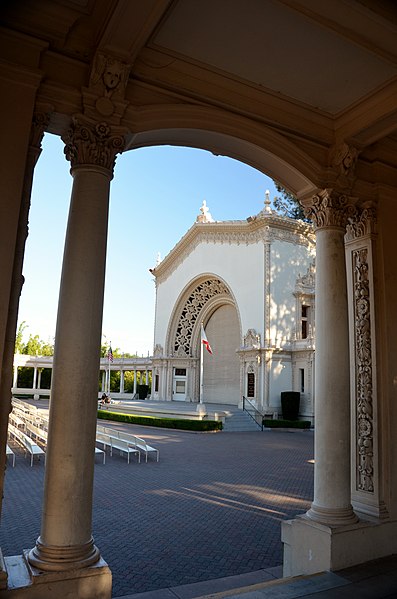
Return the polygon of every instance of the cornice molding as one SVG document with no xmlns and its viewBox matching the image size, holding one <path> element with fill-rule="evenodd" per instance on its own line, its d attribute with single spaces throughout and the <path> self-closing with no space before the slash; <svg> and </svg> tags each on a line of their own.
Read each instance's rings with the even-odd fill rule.
<svg viewBox="0 0 397 599">
<path fill-rule="evenodd" d="M 245 221 L 223 221 L 211 223 L 195 223 L 174 247 L 158 266 L 150 270 L 158 283 L 164 282 L 189 255 L 202 243 L 237 245 L 249 245 L 261 242 L 272 242 L 277 240 L 307 247 L 315 247 L 315 237 L 313 229 L 310 224 L 271 214 L 267 216 L 258 215 L 250 218 Z"/>
</svg>

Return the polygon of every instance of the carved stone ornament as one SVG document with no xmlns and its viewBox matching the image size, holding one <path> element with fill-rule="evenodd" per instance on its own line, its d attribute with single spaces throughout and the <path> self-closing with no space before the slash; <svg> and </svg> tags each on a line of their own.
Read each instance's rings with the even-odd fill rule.
<svg viewBox="0 0 397 599">
<path fill-rule="evenodd" d="M 355 379 L 356 385 L 356 420 L 357 442 L 357 487 L 360 491 L 374 492 L 373 443 L 373 399 L 371 329 L 370 304 L 370 293 L 368 271 L 368 251 L 366 247 L 353 252 L 354 316 L 354 332 L 356 351 Z"/>
<path fill-rule="evenodd" d="M 159 358 L 163 357 L 164 353 L 164 352 L 163 348 L 161 344 L 156 344 L 154 348 L 153 355 L 154 358 Z"/>
<path fill-rule="evenodd" d="M 37 110 L 33 116 L 30 137 L 30 146 L 36 148 L 40 149 L 44 133 L 48 126 L 50 115 L 50 111 L 44 110 Z"/>
<path fill-rule="evenodd" d="M 192 333 L 196 322 L 203 308 L 207 302 L 215 296 L 224 295 L 230 296 L 230 292 L 222 281 L 215 279 L 209 279 L 199 284 L 193 291 L 183 306 L 179 319 L 175 335 L 173 350 L 175 355 L 180 356 L 186 356 L 190 355 Z"/>
<path fill-rule="evenodd" d="M 243 339 L 243 348 L 246 349 L 260 349 L 261 343 L 260 335 L 256 333 L 255 329 L 248 329 L 247 333 L 246 334 Z"/>
<path fill-rule="evenodd" d="M 113 173 L 116 155 L 124 150 L 125 142 L 124 136 L 118 132 L 115 135 L 107 123 L 103 122 L 99 123 L 91 123 L 74 119 L 72 125 L 62 138 L 65 143 L 64 153 L 66 157 L 71 163 L 72 168 L 85 165 L 93 165 L 105 168 Z"/>
<path fill-rule="evenodd" d="M 299 275 L 296 280 L 295 289 L 295 293 L 304 293 L 308 294 L 314 293 L 315 289 L 315 259 L 310 264 L 306 272 L 303 276 Z"/>
<path fill-rule="evenodd" d="M 349 218 L 355 213 L 355 208 L 353 199 L 346 195 L 337 193 L 329 189 L 324 189 L 317 195 L 313 197 L 310 203 L 305 205 L 305 215 L 313 221 L 316 228 L 334 227 L 345 228 Z"/>
<path fill-rule="evenodd" d="M 376 208 L 372 203 L 359 210 L 357 209 L 353 215 L 348 220 L 346 236 L 346 241 L 350 241 L 375 233 L 376 223 Z"/>
<path fill-rule="evenodd" d="M 354 183 L 355 177 L 355 170 L 358 157 L 358 151 L 355 147 L 351 146 L 344 142 L 339 145 L 335 146 L 331 154 L 331 164 L 335 172 L 336 179 L 335 180 L 337 186 L 343 189 L 350 189 Z"/>
<path fill-rule="evenodd" d="M 89 110 L 90 104 L 94 104 L 98 113 L 105 117 L 110 117 L 118 109 L 124 111 L 126 104 L 124 101 L 125 92 L 128 81 L 131 65 L 124 63 L 117 59 L 99 52 L 96 55 L 92 67 L 88 91 L 89 95 L 86 99 L 87 106 L 85 107 Z M 91 96 L 91 101 L 88 97 Z"/>
</svg>

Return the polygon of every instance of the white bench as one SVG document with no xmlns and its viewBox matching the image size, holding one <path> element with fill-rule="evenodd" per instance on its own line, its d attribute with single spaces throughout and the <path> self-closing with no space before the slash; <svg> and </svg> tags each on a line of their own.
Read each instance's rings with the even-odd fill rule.
<svg viewBox="0 0 397 599">
<path fill-rule="evenodd" d="M 136 454 L 138 457 L 138 463 L 140 463 L 140 451 L 136 447 L 132 447 L 131 444 L 117 437 L 110 436 L 111 448 L 110 454 L 112 457 L 113 449 L 117 449 L 121 452 L 127 453 L 127 459 L 129 464 L 130 454 Z"/>
<path fill-rule="evenodd" d="M 29 436 L 33 436 L 34 439 L 39 440 L 42 444 L 46 446 L 47 442 L 47 431 L 32 423 L 28 421 L 26 423 L 26 431 Z"/>
<path fill-rule="evenodd" d="M 103 445 L 104 451 L 106 450 L 106 446 L 110 448 L 110 455 L 113 456 L 113 449 L 117 449 L 121 452 L 127 453 L 127 460 L 129 464 L 129 460 L 130 454 L 136 454 L 138 457 L 138 463 L 140 463 L 140 453 L 138 449 L 133 446 L 129 443 L 123 440 L 116 436 L 113 436 L 103 432 L 97 431 L 96 438 L 96 442 Z"/>
<path fill-rule="evenodd" d="M 148 460 L 148 455 L 151 453 L 155 453 L 157 463 L 159 460 L 159 450 L 147 444 L 145 440 L 132 434 L 106 427 L 98 426 L 97 430 L 103 432 L 101 433 L 115 437 L 116 436 L 121 439 L 132 445 L 132 446 L 145 453 L 146 463 Z"/>
<path fill-rule="evenodd" d="M 17 428 L 10 424 L 9 425 L 9 431 L 12 436 L 20 443 L 25 451 L 25 454 L 29 453 L 31 457 L 31 467 L 33 464 L 33 460 L 34 456 L 38 456 L 40 458 L 41 454 L 45 456 L 45 453 L 42 448 L 37 445 L 33 440 L 24 433 Z"/>
<path fill-rule="evenodd" d="M 139 451 L 141 451 L 145 453 L 146 459 L 146 463 L 148 460 L 148 454 L 151 453 L 155 453 L 156 455 L 156 460 L 158 463 L 159 459 L 159 450 L 147 444 L 145 440 L 141 438 L 137 437 L 135 437 L 135 447 L 139 449 Z"/>
<path fill-rule="evenodd" d="M 106 455 L 105 451 L 100 449 L 96 447 L 95 448 L 95 455 L 103 455 L 103 464 L 105 464 L 105 459 Z"/>
<path fill-rule="evenodd" d="M 11 456 L 12 456 L 12 466 L 15 467 L 15 454 L 9 446 L 10 445 L 6 444 L 6 457 Z"/>
</svg>

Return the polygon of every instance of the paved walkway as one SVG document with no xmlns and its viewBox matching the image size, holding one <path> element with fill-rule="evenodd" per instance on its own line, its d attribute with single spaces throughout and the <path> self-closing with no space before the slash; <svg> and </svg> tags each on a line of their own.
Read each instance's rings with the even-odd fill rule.
<svg viewBox="0 0 397 599">
<path fill-rule="evenodd" d="M 201 434 L 112 423 L 115 428 L 128 428 L 161 450 L 158 464 L 152 458 L 138 465 L 134 460 L 128 466 L 125 458 L 118 455 L 108 457 L 104 466 L 98 456 L 95 471 L 93 532 L 96 543 L 113 572 L 113 596 L 117 597 L 255 572 L 249 581 L 267 580 L 264 570 L 282 564 L 282 547 L 280 539 L 280 522 L 307 510 L 312 496 L 313 476 L 313 432 L 288 433 L 284 432 L 222 433 Z M 44 463 L 35 463 L 31 469 L 28 461 L 18 454 L 15 468 L 7 468 L 0 544 L 5 555 L 21 554 L 22 550 L 33 546 L 40 531 Z M 282 574 L 278 568 L 272 576 Z"/>
</svg>

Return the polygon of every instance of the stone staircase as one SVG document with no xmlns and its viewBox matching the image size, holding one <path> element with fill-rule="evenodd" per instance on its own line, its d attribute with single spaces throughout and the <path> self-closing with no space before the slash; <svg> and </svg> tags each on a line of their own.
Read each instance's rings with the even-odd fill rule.
<svg viewBox="0 0 397 599">
<path fill-rule="evenodd" d="M 255 423 L 255 422 L 247 412 L 236 408 L 235 410 L 229 411 L 229 415 L 225 418 L 225 422 L 223 432 L 257 432 L 261 430 L 261 427 Z"/>
</svg>

